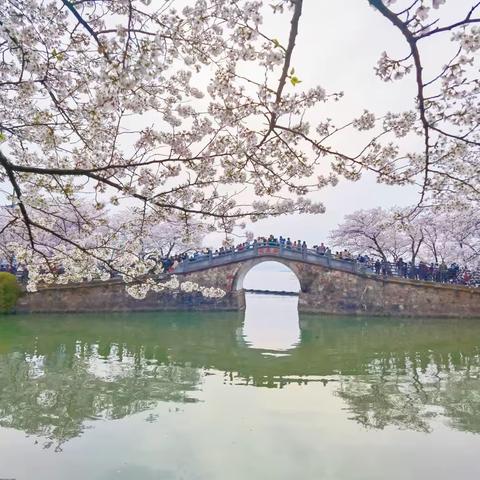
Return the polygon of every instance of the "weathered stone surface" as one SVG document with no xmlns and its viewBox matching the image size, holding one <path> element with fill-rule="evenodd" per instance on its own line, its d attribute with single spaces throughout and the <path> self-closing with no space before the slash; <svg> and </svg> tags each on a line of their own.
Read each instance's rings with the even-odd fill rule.
<svg viewBox="0 0 480 480">
<path fill-rule="evenodd" d="M 244 309 L 244 291 L 230 291 L 223 297 L 218 299 L 205 297 L 198 292 L 187 293 L 182 291 L 172 290 L 157 293 L 149 292 L 144 300 L 138 300 L 128 295 L 122 282 L 118 281 L 108 281 L 41 289 L 34 293 L 28 293 L 19 300 L 16 310 L 20 312 L 30 313 L 37 312 L 112 312 L 135 311 L 188 310 L 222 310 L 229 311 Z"/>
<path fill-rule="evenodd" d="M 302 269 L 308 284 L 304 291 L 303 286 L 299 301 L 299 311 L 309 312 L 342 314 L 438 317 L 480 317 L 480 291 L 477 289 L 424 282 L 355 274 L 323 269 L 317 267 L 311 268 L 306 264 Z"/>
<path fill-rule="evenodd" d="M 423 317 L 480 317 L 480 289 L 390 278 L 347 272 L 305 262 L 284 259 L 266 255 L 261 257 L 177 275 L 180 282 L 189 281 L 203 286 L 220 288 L 227 293 L 223 298 L 213 299 L 204 297 L 198 293 L 188 293 L 180 291 L 150 292 L 144 300 L 135 300 L 126 293 L 124 286 L 120 281 L 113 281 L 49 288 L 24 296 L 17 305 L 17 312 L 73 312 L 163 310 L 235 310 L 244 308 L 243 279 L 251 268 L 261 262 L 274 260 L 286 265 L 297 275 L 301 286 L 299 309 L 304 312 L 338 314 L 416 316 Z M 258 287 L 268 290 L 268 285 Z"/>
</svg>

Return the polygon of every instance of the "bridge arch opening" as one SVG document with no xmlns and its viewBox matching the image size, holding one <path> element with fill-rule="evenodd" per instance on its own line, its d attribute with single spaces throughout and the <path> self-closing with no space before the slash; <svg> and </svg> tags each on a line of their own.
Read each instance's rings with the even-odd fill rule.
<svg viewBox="0 0 480 480">
<path fill-rule="evenodd" d="M 246 289 L 246 305 L 244 321 L 242 332 L 244 341 L 250 348 L 262 350 L 264 354 L 275 355 L 283 355 L 297 346 L 300 341 L 300 331 L 298 309 L 298 296 L 301 286 L 296 272 L 282 262 L 259 259 L 238 271 L 236 289 Z"/>
<path fill-rule="evenodd" d="M 234 290 L 244 289 L 249 290 L 279 293 L 284 292 L 289 294 L 301 292 L 301 286 L 298 273 L 294 267 L 280 260 L 268 258 L 258 258 L 241 266 L 236 275 L 233 286 Z"/>
</svg>

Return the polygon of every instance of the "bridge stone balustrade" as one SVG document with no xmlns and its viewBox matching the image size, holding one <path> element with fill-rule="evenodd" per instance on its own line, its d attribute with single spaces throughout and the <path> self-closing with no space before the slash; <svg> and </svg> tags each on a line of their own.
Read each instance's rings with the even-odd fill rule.
<svg viewBox="0 0 480 480">
<path fill-rule="evenodd" d="M 208 298 L 197 292 L 188 292 L 181 289 L 150 292 L 144 300 L 136 300 L 128 295 L 121 280 L 114 280 L 43 288 L 37 292 L 25 295 L 18 303 L 17 310 L 21 312 L 61 312 L 171 310 L 242 310 L 245 306 L 244 278 L 251 268 L 265 261 L 276 261 L 290 268 L 300 282 L 299 311 L 304 312 L 349 315 L 384 315 L 430 317 L 480 317 L 480 289 L 389 277 L 382 277 L 372 274 L 360 263 L 338 260 L 309 251 L 295 251 L 275 246 L 260 246 L 246 250 L 214 257 L 205 257 L 181 263 L 174 272 L 180 282 L 193 282 L 202 286 L 222 289 L 226 294 L 221 298 Z M 265 284 L 261 289 L 268 290 L 269 286 Z"/>
</svg>

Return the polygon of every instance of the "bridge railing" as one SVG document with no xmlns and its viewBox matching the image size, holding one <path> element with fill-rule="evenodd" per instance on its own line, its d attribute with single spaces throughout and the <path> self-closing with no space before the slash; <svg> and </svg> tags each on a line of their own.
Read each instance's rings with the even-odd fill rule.
<svg viewBox="0 0 480 480">
<path fill-rule="evenodd" d="M 458 284 L 474 286 L 480 286 L 480 272 L 468 270 L 465 276 L 465 270 L 448 268 L 447 269 L 433 268 L 425 265 L 398 264 L 384 261 L 376 264 L 370 260 L 361 262 L 355 259 L 342 259 L 330 254 L 324 254 L 312 249 L 291 247 L 275 242 L 257 242 L 248 245 L 223 252 L 204 254 L 183 261 L 175 269 L 175 273 L 185 273 L 210 267 L 219 266 L 263 256 L 277 257 L 285 259 L 305 261 L 310 263 L 348 272 L 378 275 L 384 277 L 394 277 L 442 283 Z"/>
<path fill-rule="evenodd" d="M 178 265 L 175 270 L 176 273 L 183 273 L 211 267 L 218 266 L 262 256 L 272 256 L 286 259 L 306 261 L 332 268 L 354 272 L 368 273 L 366 266 L 351 260 L 338 259 L 330 255 L 321 254 L 312 249 L 296 248 L 273 242 L 258 242 L 244 247 L 216 253 L 200 254 L 196 256 L 185 260 Z"/>
</svg>

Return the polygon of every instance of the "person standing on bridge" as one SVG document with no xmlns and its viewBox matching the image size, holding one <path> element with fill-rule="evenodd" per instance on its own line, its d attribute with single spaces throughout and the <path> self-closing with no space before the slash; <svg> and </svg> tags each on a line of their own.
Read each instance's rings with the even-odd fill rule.
<svg viewBox="0 0 480 480">
<path fill-rule="evenodd" d="M 447 274 L 448 268 L 443 259 L 442 262 L 439 267 L 439 280 L 441 283 L 445 283 L 447 280 Z"/>
</svg>

